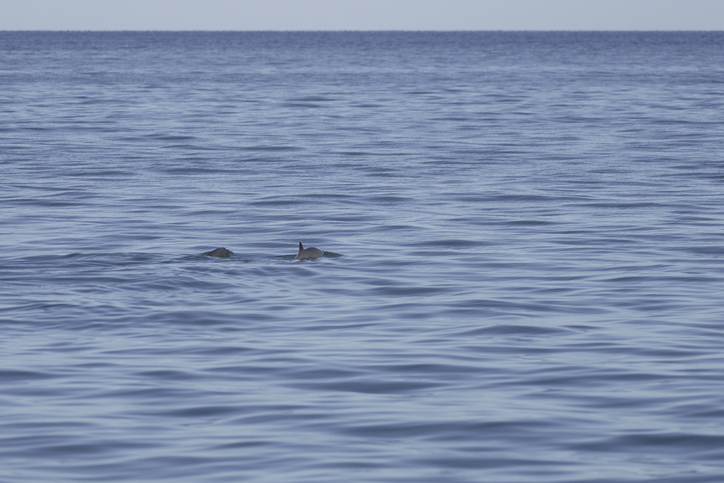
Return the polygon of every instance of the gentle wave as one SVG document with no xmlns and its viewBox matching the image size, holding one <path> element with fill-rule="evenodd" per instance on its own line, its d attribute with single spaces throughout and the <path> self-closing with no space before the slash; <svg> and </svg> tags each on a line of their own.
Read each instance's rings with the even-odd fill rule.
<svg viewBox="0 0 724 483">
<path fill-rule="evenodd" d="M 0 77 L 6 96 L 0 100 L 0 207 L 0 379 L 3 383 L 0 446 L 2 481 L 355 481 L 720 482 L 724 473 L 721 414 L 723 248 L 720 242 L 722 107 L 717 68 L 724 58 L 722 33 L 345 32 L 341 33 L 0 32 Z M 318 260 L 295 260 L 299 242 L 325 251 Z M 218 246 L 233 250 L 227 259 L 203 255 Z"/>
</svg>

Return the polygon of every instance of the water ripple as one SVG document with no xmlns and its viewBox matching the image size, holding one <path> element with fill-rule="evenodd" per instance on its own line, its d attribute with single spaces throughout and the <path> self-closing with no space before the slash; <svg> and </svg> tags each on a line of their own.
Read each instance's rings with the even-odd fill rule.
<svg viewBox="0 0 724 483">
<path fill-rule="evenodd" d="M 315 482 L 359 481 L 716 482 L 722 481 L 722 303 L 721 193 L 722 103 L 718 90 L 724 38 L 720 33 L 347 32 L 341 33 L 0 32 L 3 188 L 0 192 L 0 380 L 3 384 L 0 447 L 2 481 L 272 481 Z M 317 260 L 295 260 L 299 242 L 324 250 Z M 228 259 L 204 255 L 222 245 L 234 252 Z"/>
</svg>

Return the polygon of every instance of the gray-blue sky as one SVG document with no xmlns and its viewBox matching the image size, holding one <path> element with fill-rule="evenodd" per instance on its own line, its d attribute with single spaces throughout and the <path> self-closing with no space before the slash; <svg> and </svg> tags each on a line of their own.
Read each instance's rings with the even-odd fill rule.
<svg viewBox="0 0 724 483">
<path fill-rule="evenodd" d="M 724 30 L 724 0 L 182 0 L 0 0 L 0 30 Z"/>
</svg>

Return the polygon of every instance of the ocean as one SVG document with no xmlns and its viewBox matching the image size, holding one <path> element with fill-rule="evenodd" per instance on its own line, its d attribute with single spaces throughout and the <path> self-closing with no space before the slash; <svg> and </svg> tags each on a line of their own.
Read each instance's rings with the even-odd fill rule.
<svg viewBox="0 0 724 483">
<path fill-rule="evenodd" d="M 49 482 L 447 482 L 721 483 L 724 476 L 724 32 L 0 32 L 0 482 Z M 325 251 L 323 258 L 296 260 L 299 243 Z M 226 259 L 204 255 L 219 246 L 234 252 Z"/>
</svg>

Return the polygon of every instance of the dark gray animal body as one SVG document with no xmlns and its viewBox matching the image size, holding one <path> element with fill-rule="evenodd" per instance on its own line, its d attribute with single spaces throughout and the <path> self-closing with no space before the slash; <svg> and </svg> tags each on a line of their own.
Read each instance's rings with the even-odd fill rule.
<svg viewBox="0 0 724 483">
<path fill-rule="evenodd" d="M 295 258 L 300 260 L 305 259 L 312 259 L 324 256 L 324 254 L 319 248 L 312 247 L 305 249 L 304 248 L 301 242 L 299 244 L 299 253 Z"/>
<path fill-rule="evenodd" d="M 208 256 L 213 257 L 229 257 L 232 252 L 231 251 L 226 249 L 227 248 L 220 247 L 222 248 L 217 248 L 205 254 Z"/>
</svg>

